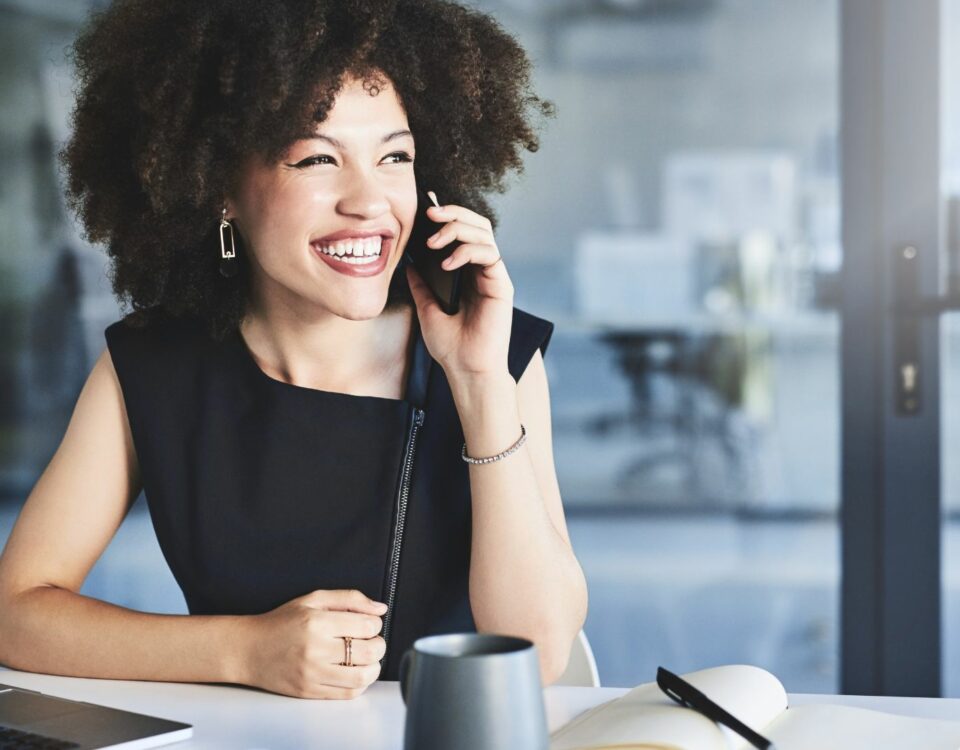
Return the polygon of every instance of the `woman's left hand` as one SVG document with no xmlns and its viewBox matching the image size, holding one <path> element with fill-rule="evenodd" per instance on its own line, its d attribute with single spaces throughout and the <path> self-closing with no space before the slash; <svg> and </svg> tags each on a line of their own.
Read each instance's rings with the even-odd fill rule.
<svg viewBox="0 0 960 750">
<path fill-rule="evenodd" d="M 444 269 L 451 270 L 463 266 L 459 309 L 456 315 L 448 315 L 441 307 L 433 293 L 413 266 L 409 265 L 406 271 L 411 292 L 416 304 L 423 337 L 429 353 L 443 368 L 449 380 L 457 378 L 471 379 L 490 375 L 500 376 L 508 372 L 507 359 L 513 312 L 514 288 L 494 240 L 492 226 L 488 219 L 460 205 L 429 206 L 427 216 L 442 223 L 427 246 L 438 251 L 455 239 L 462 243 L 451 254 Z"/>
</svg>

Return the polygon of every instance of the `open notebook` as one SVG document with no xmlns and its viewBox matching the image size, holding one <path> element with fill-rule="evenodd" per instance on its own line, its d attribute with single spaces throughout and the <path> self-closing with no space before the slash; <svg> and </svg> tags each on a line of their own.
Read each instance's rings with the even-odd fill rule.
<svg viewBox="0 0 960 750">
<path fill-rule="evenodd" d="M 902 716 L 866 709 L 826 704 L 789 707 L 784 687 L 775 676 L 760 668 L 746 665 L 732 665 L 706 669 L 681 676 L 736 717 L 774 743 L 777 750 L 903 750 L 907 748 L 922 748 L 926 750 L 960 750 L 960 723 Z M 551 734 L 550 750 L 748 750 L 752 747 L 741 737 L 693 710 L 679 705 L 663 693 L 655 682 L 638 685 L 622 696 L 588 710 Z"/>
</svg>

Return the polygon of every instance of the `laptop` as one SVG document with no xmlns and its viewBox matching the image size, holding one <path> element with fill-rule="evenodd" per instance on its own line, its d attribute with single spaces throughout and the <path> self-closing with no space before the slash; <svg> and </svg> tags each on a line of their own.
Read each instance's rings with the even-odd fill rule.
<svg viewBox="0 0 960 750">
<path fill-rule="evenodd" d="M 92 750 L 110 748 L 133 750 L 158 747 L 190 738 L 193 733 L 192 725 L 88 703 L 51 696 L 31 690 L 0 684 L 0 750 L 26 747 L 47 750 Z"/>
</svg>

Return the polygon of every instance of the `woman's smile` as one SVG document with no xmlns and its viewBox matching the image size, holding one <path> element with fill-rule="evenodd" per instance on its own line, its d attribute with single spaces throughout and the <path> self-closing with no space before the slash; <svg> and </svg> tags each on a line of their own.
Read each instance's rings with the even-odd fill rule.
<svg viewBox="0 0 960 750">
<path fill-rule="evenodd" d="M 310 248 L 330 267 L 341 274 L 357 277 L 369 277 L 378 275 L 386 269 L 394 243 L 393 237 L 375 237 L 351 240 L 342 240 L 334 242 L 312 242 Z"/>
</svg>

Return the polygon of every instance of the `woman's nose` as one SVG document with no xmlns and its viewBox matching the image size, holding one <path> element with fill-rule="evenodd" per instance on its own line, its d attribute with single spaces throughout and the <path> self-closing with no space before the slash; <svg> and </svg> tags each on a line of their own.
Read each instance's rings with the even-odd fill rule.
<svg viewBox="0 0 960 750">
<path fill-rule="evenodd" d="M 344 186 L 338 205 L 339 213 L 364 217 L 374 217 L 379 216 L 389 210 L 389 202 L 383 189 L 374 179 L 359 177 Z"/>
</svg>

